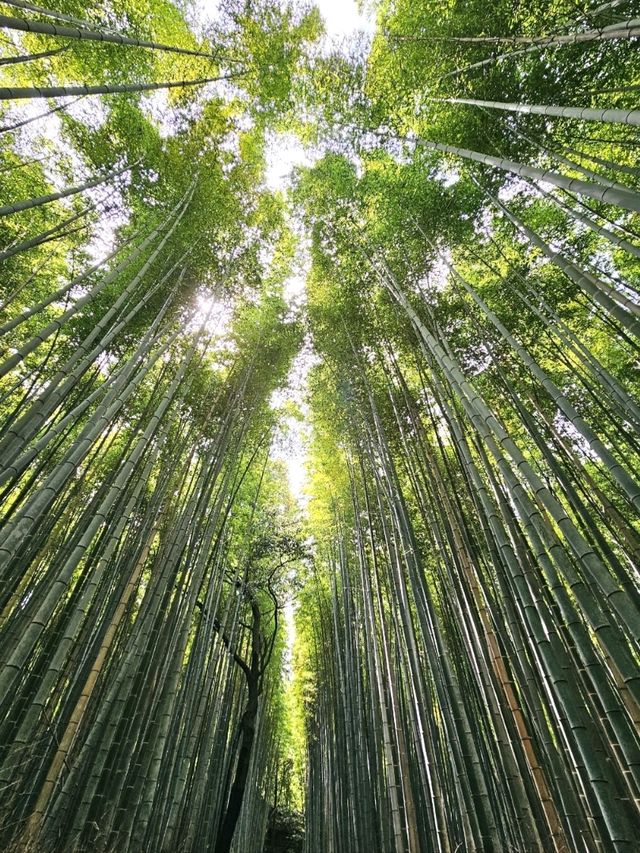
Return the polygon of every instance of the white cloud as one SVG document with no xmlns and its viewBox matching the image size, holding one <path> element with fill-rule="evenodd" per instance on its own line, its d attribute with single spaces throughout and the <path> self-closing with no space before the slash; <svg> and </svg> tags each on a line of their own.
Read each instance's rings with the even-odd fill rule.
<svg viewBox="0 0 640 853">
<path fill-rule="evenodd" d="M 316 0 L 316 4 L 320 10 L 326 26 L 328 36 L 339 37 L 346 36 L 356 31 L 373 31 L 374 23 L 371 15 L 359 12 L 355 0 Z"/>
</svg>

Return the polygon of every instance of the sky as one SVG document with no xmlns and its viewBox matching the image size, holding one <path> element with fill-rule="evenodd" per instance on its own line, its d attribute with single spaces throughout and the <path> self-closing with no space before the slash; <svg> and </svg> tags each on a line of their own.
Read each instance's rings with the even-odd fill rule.
<svg viewBox="0 0 640 853">
<path fill-rule="evenodd" d="M 291 494 L 302 509 L 306 504 L 305 487 L 307 478 L 305 469 L 309 436 L 306 421 L 288 417 L 286 421 L 286 439 L 278 443 L 274 455 L 285 463 Z M 293 168 L 300 165 L 310 165 L 321 152 L 307 152 L 294 135 L 285 133 L 273 134 L 266 147 L 266 183 L 270 190 L 284 189 L 289 182 Z M 325 22 L 327 41 L 338 42 L 359 31 L 373 32 L 374 24 L 373 16 L 360 13 L 354 0 L 315 0 Z M 305 414 L 304 399 L 308 375 L 313 359 L 310 349 L 307 345 L 299 355 L 292 368 L 287 389 L 276 395 L 272 403 L 277 406 L 289 400 L 301 408 L 303 419 Z M 308 249 L 303 248 L 300 267 L 285 285 L 285 297 L 291 302 L 299 303 L 304 301 L 305 279 L 309 264 Z"/>
<path fill-rule="evenodd" d="M 359 13 L 355 0 L 315 0 L 315 4 L 319 9 L 325 22 L 328 38 L 341 38 L 359 30 L 373 31 L 373 20 L 371 15 Z M 197 25 L 208 18 L 214 18 L 218 7 L 218 0 L 193 0 L 193 11 L 187 16 L 197 29 Z"/>
<path fill-rule="evenodd" d="M 356 3 L 352 0 L 315 0 L 325 21 L 328 37 L 342 37 L 358 30 L 370 31 L 373 26 L 371 16 L 359 13 Z"/>
</svg>

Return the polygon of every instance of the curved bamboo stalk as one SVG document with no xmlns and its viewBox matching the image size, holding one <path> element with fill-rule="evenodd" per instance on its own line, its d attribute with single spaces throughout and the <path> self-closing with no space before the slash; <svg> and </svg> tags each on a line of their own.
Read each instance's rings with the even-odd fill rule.
<svg viewBox="0 0 640 853">
<path fill-rule="evenodd" d="M 479 307 L 492 324 L 509 344 L 547 392 L 554 403 L 566 418 L 585 439 L 594 453 L 600 458 L 609 474 L 618 484 L 625 493 L 632 504 L 640 508 L 640 487 L 622 465 L 607 448 L 593 430 L 579 414 L 567 398 L 521 344 L 512 336 L 504 325 L 476 291 L 447 259 L 440 259 L 465 291 Z"/>
<path fill-rule="evenodd" d="M 616 123 L 632 126 L 640 126 L 640 110 L 635 110 L 611 108 L 592 108 L 568 107 L 500 102 L 468 98 L 437 98 L 433 97 L 429 100 L 442 103 L 470 105 L 490 109 L 527 114 L 566 118 L 585 121 Z"/>
<path fill-rule="evenodd" d="M 602 40 L 634 37 L 640 33 L 640 19 L 629 19 L 599 28 L 566 34 L 554 34 L 547 36 L 524 36 L 520 35 L 506 36 L 415 36 L 390 34 L 394 39 L 401 40 L 424 42 L 441 42 L 467 44 L 490 44 L 535 45 L 543 47 L 578 43 L 597 40 Z"/>
<path fill-rule="evenodd" d="M 75 98 L 67 103 L 56 106 L 45 112 L 22 120 L 9 125 L 0 126 L 0 134 L 13 131 L 32 123 L 42 118 L 46 118 L 51 115 L 66 109 L 79 101 L 84 96 L 79 96 L 81 97 Z"/>
<path fill-rule="evenodd" d="M 186 88 L 216 82 L 235 79 L 244 76 L 245 72 L 238 72 L 214 77 L 168 82 L 112 85 L 91 85 L 55 86 L 31 88 L 23 87 L 0 87 L 0 101 L 5 100 L 64 97 L 78 95 L 83 96 L 101 94 L 130 93 L 178 88 Z"/>
<path fill-rule="evenodd" d="M 496 198 L 488 194 L 492 201 L 517 228 L 526 236 L 530 243 L 540 249 L 549 260 L 556 264 L 568 277 L 616 319 L 622 327 L 626 329 L 635 336 L 640 338 L 640 322 L 634 317 L 638 312 L 638 306 L 624 295 L 615 291 L 613 287 L 604 289 L 600 281 L 565 257 L 559 251 L 555 251 L 519 218 Z"/>
<path fill-rule="evenodd" d="M 74 17 L 63 13 L 57 10 L 53 10 L 28 2 L 28 0 L 6 0 L 6 5 L 23 10 L 35 12 L 41 15 L 72 24 L 78 27 L 91 29 L 95 26 L 95 22 L 91 22 Z"/>
<path fill-rule="evenodd" d="M 52 237 L 71 224 L 85 217 L 94 210 L 105 204 L 107 200 L 114 191 L 113 189 L 105 198 L 97 202 L 93 202 L 77 213 L 71 216 L 66 218 L 56 225 L 51 228 L 44 231 L 33 237 L 25 239 L 13 245 L 7 250 L 0 252 L 0 262 L 4 261 L 21 252 L 29 250 L 49 241 Z M 71 233 L 71 231 L 66 231 L 65 235 Z"/>
<path fill-rule="evenodd" d="M 530 166 L 503 158 L 485 154 L 471 150 L 421 139 L 417 139 L 415 143 L 431 150 L 439 151 L 470 160 L 535 180 L 543 181 L 559 187 L 602 202 L 617 205 L 625 209 L 640 212 L 640 195 L 631 190 L 622 190 L 610 187 L 600 187 L 595 184 L 566 176 L 553 171 Z"/>
<path fill-rule="evenodd" d="M 216 59 L 213 53 L 167 45 L 151 41 L 128 37 L 123 35 L 92 29 L 79 28 L 23 19 L 0 15 L 0 28 L 15 30 L 23 32 L 34 33 L 86 41 L 94 41 L 129 46 L 148 48 L 164 52 Z"/>
<path fill-rule="evenodd" d="M 18 212 L 32 209 L 82 192 L 86 190 L 100 185 L 129 171 L 135 167 L 141 161 L 137 161 L 130 165 L 126 165 L 121 168 L 112 171 L 104 175 L 91 179 L 80 185 L 72 187 L 53 193 L 0 206 L 0 217 L 10 215 Z"/>
<path fill-rule="evenodd" d="M 57 55 L 69 49 L 67 46 L 62 47 L 45 51 L 5 58 L 0 58 L 0 66 L 13 65 L 29 62 Z"/>
<path fill-rule="evenodd" d="M 135 277 L 109 311 L 93 329 L 82 348 L 78 348 L 70 360 L 76 361 L 88 343 L 93 340 L 104 327 L 105 323 L 113 316 L 112 312 L 120 307 L 131 291 L 137 285 L 161 251 L 180 222 L 193 193 L 194 184 L 172 211 L 166 221 L 157 227 L 119 264 L 107 273 L 91 290 L 79 299 L 61 315 L 49 323 L 23 345 L 0 365 L 0 377 L 6 375 L 30 353 L 34 351 L 82 308 L 93 299 L 118 277 L 121 272 L 143 253 L 148 246 L 152 244 L 166 225 L 173 220 L 170 226 Z M 47 394 L 53 390 L 53 384 L 49 384 Z M 117 249 L 111 254 L 117 254 Z M 0 444 L 1 449 L 3 445 L 4 440 Z"/>
</svg>

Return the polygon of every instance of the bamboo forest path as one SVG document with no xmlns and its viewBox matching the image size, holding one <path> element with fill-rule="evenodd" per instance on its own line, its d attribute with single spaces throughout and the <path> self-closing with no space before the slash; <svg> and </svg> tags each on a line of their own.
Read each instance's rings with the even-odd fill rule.
<svg viewBox="0 0 640 853">
<path fill-rule="evenodd" d="M 640 7 L 637 0 L 513 1 L 336 0 L 193 0 L 61 0 L 53 9 L 25 0 L 0 2 L 0 849 L 18 853 L 635 853 L 640 835 L 640 118 Z"/>
</svg>

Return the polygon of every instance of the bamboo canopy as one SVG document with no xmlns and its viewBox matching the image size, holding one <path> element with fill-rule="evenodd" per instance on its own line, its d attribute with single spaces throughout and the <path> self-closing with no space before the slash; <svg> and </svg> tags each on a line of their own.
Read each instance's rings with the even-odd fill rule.
<svg viewBox="0 0 640 853">
<path fill-rule="evenodd" d="M 169 0 L 64 4 L 64 10 L 8 0 L 0 20 L 0 645 L 0 846 L 11 853 L 457 853 L 635 853 L 640 829 L 640 199 L 637 8 L 624 0 L 575 6 L 570 0 L 450 4 L 404 0 L 359 10 L 366 27 L 333 39 L 316 8 L 293 2 L 230 0 L 214 10 L 185 9 Z"/>
</svg>

